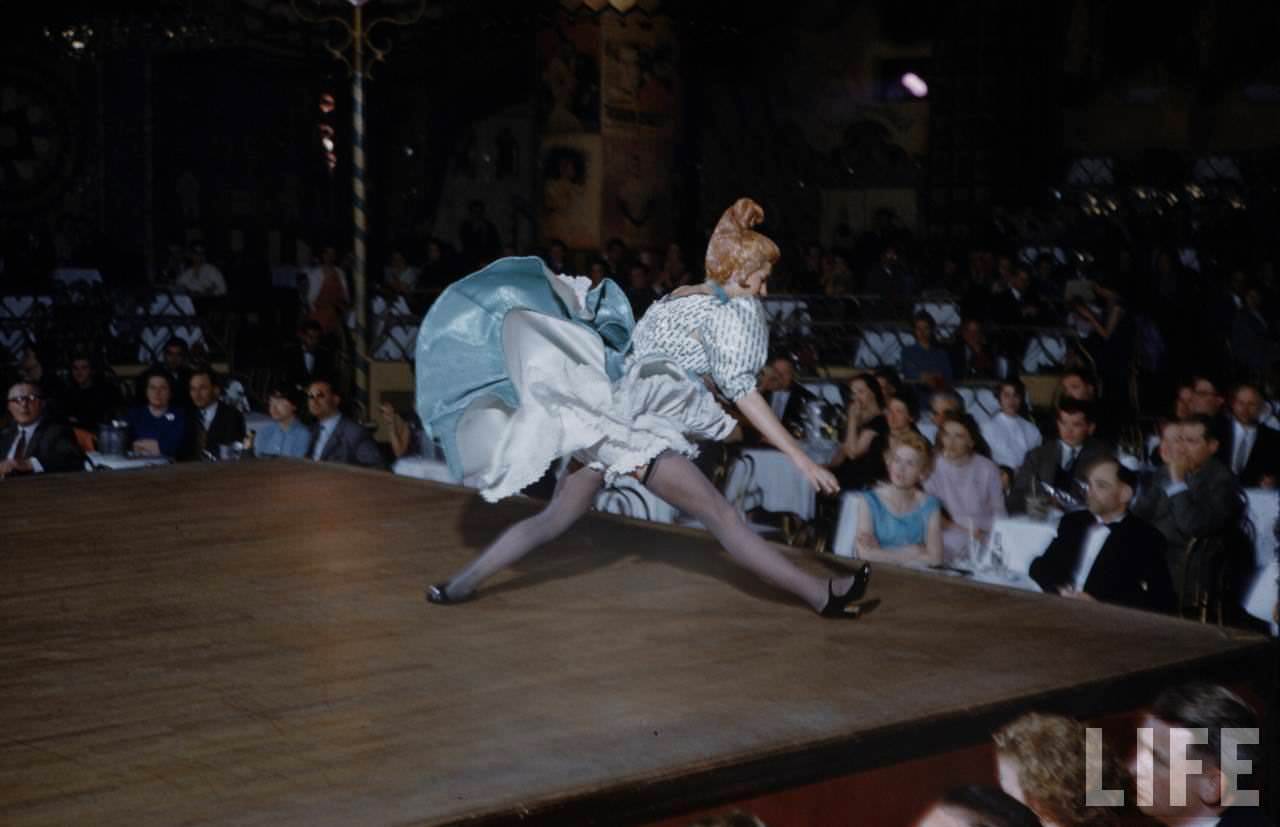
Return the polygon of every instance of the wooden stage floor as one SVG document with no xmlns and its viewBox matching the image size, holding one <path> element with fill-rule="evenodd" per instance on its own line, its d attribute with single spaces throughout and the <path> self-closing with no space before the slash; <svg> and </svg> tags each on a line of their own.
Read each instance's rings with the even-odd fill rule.
<svg viewBox="0 0 1280 827">
<path fill-rule="evenodd" d="M 428 606 L 422 587 L 459 566 L 530 502 L 487 505 L 469 492 L 383 474 L 286 461 L 168 468 L 0 482 L 0 820 L 9 825 L 236 823 L 261 824 L 636 823 L 979 741 L 997 724 L 1027 708 L 1058 708 L 1089 715 L 1140 704 L 1172 676 L 1257 669 L 1269 650 L 1255 638 L 1231 640 L 1211 627 L 879 567 L 872 586 L 884 605 L 859 623 L 825 621 L 742 572 L 703 536 L 599 516 L 488 586 L 480 600 L 457 607 Z"/>
</svg>

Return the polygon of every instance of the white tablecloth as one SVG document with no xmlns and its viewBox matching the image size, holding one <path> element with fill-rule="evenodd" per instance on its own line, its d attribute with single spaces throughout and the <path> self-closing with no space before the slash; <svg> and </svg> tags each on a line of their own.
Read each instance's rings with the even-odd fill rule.
<svg viewBox="0 0 1280 827">
<path fill-rule="evenodd" d="M 781 452 L 771 448 L 745 449 L 730 467 L 724 490 L 726 499 L 744 512 L 757 508 L 780 513 L 792 513 L 804 520 L 812 519 L 815 512 L 815 492 L 793 463 Z"/>
<path fill-rule="evenodd" d="M 1057 522 L 1035 520 L 1024 517 L 1009 517 L 996 520 L 993 525 L 988 553 L 999 547 L 1004 560 L 1004 568 L 1022 574 L 1028 573 L 1031 563 L 1045 551 L 1056 536 L 1057 530 Z"/>
<path fill-rule="evenodd" d="M 1280 514 L 1280 493 L 1274 490 L 1250 489 L 1246 491 L 1249 516 L 1254 528 L 1255 570 L 1251 583 L 1244 591 L 1243 606 L 1250 615 L 1272 625 L 1272 633 L 1276 635 L 1277 629 L 1272 619 L 1272 612 L 1277 600 L 1277 573 L 1280 566 L 1277 562 L 1275 529 L 1277 518 Z"/>
<path fill-rule="evenodd" d="M 172 464 L 168 458 L 162 457 L 111 455 L 96 452 L 89 452 L 87 456 L 90 466 L 95 469 L 127 470 Z"/>
</svg>

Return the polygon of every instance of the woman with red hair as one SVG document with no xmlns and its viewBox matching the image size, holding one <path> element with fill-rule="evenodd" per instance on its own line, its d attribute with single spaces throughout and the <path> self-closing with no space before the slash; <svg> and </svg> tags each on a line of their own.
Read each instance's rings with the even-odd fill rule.
<svg viewBox="0 0 1280 827">
<path fill-rule="evenodd" d="M 579 466 L 562 479 L 544 511 L 510 527 L 474 561 L 449 580 L 428 588 L 429 601 L 446 605 L 469 599 L 482 581 L 563 532 L 590 509 L 600 488 L 620 475 L 633 475 L 657 496 L 699 520 L 739 564 L 796 596 L 825 617 L 858 617 L 870 572 L 866 566 L 850 577 L 825 580 L 802 571 L 751 531 L 742 517 L 691 461 L 697 440 L 726 440 L 738 424 L 716 401 L 711 384 L 793 462 L 814 488 L 828 494 L 839 490 L 832 474 L 805 456 L 755 387 L 767 356 L 768 330 L 760 300 L 779 250 L 771 240 L 752 229 L 764 219 L 760 205 L 744 197 L 724 212 L 707 247 L 705 282 L 679 288 L 653 304 L 635 325 L 621 289 L 607 279 L 592 287 L 586 279 L 528 271 L 535 259 L 505 259 L 457 283 L 442 295 L 424 321 L 417 349 L 419 414 L 438 439 L 456 476 L 474 483 L 490 502 L 524 489 L 562 457 L 571 456 Z M 464 344 L 473 353 L 471 370 L 458 369 Z M 502 355 L 498 361 L 488 358 L 495 347 Z"/>
</svg>

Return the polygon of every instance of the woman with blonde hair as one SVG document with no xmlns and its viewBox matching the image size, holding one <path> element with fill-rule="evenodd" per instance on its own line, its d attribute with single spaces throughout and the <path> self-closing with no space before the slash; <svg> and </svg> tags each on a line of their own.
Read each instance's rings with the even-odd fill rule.
<svg viewBox="0 0 1280 827">
<path fill-rule="evenodd" d="M 779 251 L 772 241 L 752 229 L 764 219 L 761 206 L 744 197 L 724 212 L 707 247 L 705 283 L 681 287 L 651 305 L 640 322 L 634 325 L 624 292 L 608 278 L 591 287 L 584 278 L 553 275 L 536 259 L 504 259 L 454 284 L 436 301 L 422 325 L 417 346 L 418 411 L 425 426 L 440 442 L 454 476 L 473 482 L 490 502 L 518 492 L 541 477 L 561 457 L 571 456 L 580 466 L 563 478 L 545 510 L 510 527 L 474 561 L 450 579 L 427 589 L 430 602 L 450 605 L 470 598 L 482 581 L 568 529 L 591 506 L 600 487 L 621 475 L 632 475 L 662 499 L 700 520 L 740 565 L 796 596 L 825 617 L 857 617 L 870 573 L 867 565 L 850 577 L 827 580 L 803 572 L 753 531 L 691 461 L 697 440 L 725 441 L 738 425 L 714 399 L 708 381 L 767 439 L 788 457 L 812 487 L 827 494 L 837 491 L 836 479 L 804 454 L 755 387 L 767 356 L 768 330 L 759 300 Z"/>
<path fill-rule="evenodd" d="M 1118 822 L 1118 809 L 1086 805 L 1084 793 L 1086 789 L 1086 732 L 1083 724 L 1068 717 L 1033 713 L 1022 716 L 999 730 L 994 735 L 999 783 L 1004 791 L 1034 811 L 1045 827 L 1083 827 L 1087 825 L 1110 825 Z M 1108 751 L 1104 750 L 1098 755 L 1103 764 L 1093 777 L 1102 779 L 1104 789 L 1127 789 L 1131 786 L 1126 772 Z"/>
<path fill-rule="evenodd" d="M 943 560 L 941 507 L 938 499 L 922 490 L 920 485 L 932 468 L 932 456 L 927 442 L 918 433 L 907 431 L 891 436 L 884 457 L 888 480 L 870 489 L 859 499 L 856 537 L 858 556 L 864 560 L 900 564 L 940 565 Z"/>
</svg>

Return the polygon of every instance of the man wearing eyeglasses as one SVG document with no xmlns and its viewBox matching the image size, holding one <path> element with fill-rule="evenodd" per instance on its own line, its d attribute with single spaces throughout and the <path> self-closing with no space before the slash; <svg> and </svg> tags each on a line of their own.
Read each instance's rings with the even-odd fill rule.
<svg viewBox="0 0 1280 827">
<path fill-rule="evenodd" d="M 39 385 L 28 382 L 18 382 L 9 388 L 7 394 L 7 410 L 14 423 L 0 431 L 0 479 L 19 475 L 84 470 L 85 457 L 80 451 L 72 433 L 66 426 L 44 420 L 44 403 Z"/>
<path fill-rule="evenodd" d="M 306 456 L 314 461 L 333 462 L 381 468 L 386 467 L 382 454 L 369 432 L 358 423 L 344 416 L 341 411 L 341 397 L 329 380 L 317 379 L 307 387 L 308 410 L 316 421 Z"/>
</svg>

